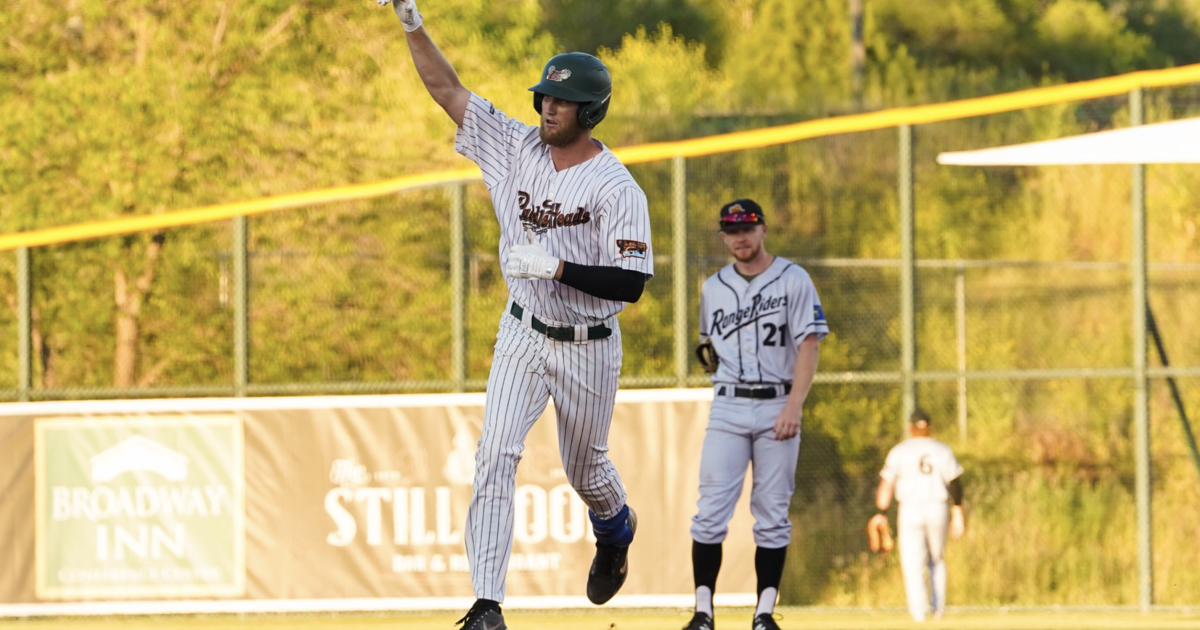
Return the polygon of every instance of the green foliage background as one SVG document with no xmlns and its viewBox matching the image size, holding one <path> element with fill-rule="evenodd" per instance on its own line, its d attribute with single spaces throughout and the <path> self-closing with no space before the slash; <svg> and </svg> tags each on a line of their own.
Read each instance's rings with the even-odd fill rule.
<svg viewBox="0 0 1200 630">
<path fill-rule="evenodd" d="M 423 91 L 392 11 L 367 0 L 238 0 L 184 4 L 152 0 L 8 1 L 0 9 L 0 227 L 10 232 L 133 216 L 465 166 L 453 150 L 454 127 Z M 865 0 L 861 82 L 853 77 L 849 7 L 843 0 L 514 0 L 422 0 L 427 28 L 468 86 L 526 123 L 535 120 L 528 91 L 548 56 L 566 48 L 596 52 L 610 66 L 616 85 L 613 109 L 596 134 L 611 147 L 685 138 L 863 110 L 936 102 L 1200 61 L 1200 3 L 1195 0 Z M 922 383 L 920 397 L 967 465 L 971 535 L 951 549 L 952 604 L 1124 604 L 1137 599 L 1132 497 L 1131 390 L 1123 380 L 971 381 L 967 435 L 957 436 L 954 382 Z M 659 265 L 645 297 L 623 313 L 627 378 L 659 379 L 673 375 L 672 274 L 685 273 L 692 288 L 729 259 L 711 230 L 715 208 L 732 197 L 753 196 L 768 209 L 771 251 L 805 262 L 814 276 L 835 333 L 822 346 L 822 372 L 894 371 L 899 367 L 898 271 L 883 261 L 899 257 L 896 132 L 887 129 L 687 161 L 688 233 L 671 231 L 671 165 L 652 163 L 631 168 L 650 198 Z M 251 381 L 269 385 L 341 383 L 356 387 L 438 389 L 451 370 L 448 194 L 432 191 L 261 216 L 250 221 Z M 124 291 L 138 301 L 134 395 L 155 387 L 232 387 L 232 229 L 212 224 L 34 250 L 34 387 L 48 397 L 81 396 L 116 383 L 117 278 L 153 277 L 143 289 Z M 1098 100 L 919 127 L 916 131 L 917 253 L 923 259 L 1113 262 L 1130 259 L 1128 167 L 961 169 L 935 165 L 937 152 L 1056 137 L 1128 124 L 1125 99 Z M 857 523 L 866 521 L 874 478 L 885 451 L 901 437 L 898 386 L 867 383 L 817 386 L 809 400 L 785 602 L 875 606 L 902 601 L 895 559 L 868 558 Z M 1128 271 L 1119 267 L 993 266 L 965 270 L 969 369 L 1122 367 L 1132 354 Z M 1150 260 L 1155 263 L 1150 297 L 1175 365 L 1200 366 L 1200 273 L 1196 171 L 1185 165 L 1148 169 Z M 1165 385 L 1156 380 L 1153 400 L 1158 602 L 1195 605 L 1197 549 L 1192 543 L 1197 487 Z M 506 290 L 496 264 L 497 227 L 483 186 L 468 186 L 468 378 L 484 380 Z M 919 272 L 919 368 L 955 370 L 953 269 L 922 267 Z M 1148 91 L 1148 119 L 1156 122 L 1197 114 L 1200 92 L 1195 86 Z M 16 339 L 15 257 L 0 256 L 0 287 L 10 308 L 0 313 L 0 338 Z M 0 389 L 17 387 L 17 348 L 0 348 Z M 1200 409 L 1200 383 L 1180 380 L 1190 414 Z M 678 238 L 687 239 L 688 260 L 667 259 Z M 695 289 L 686 308 L 695 327 Z"/>
</svg>

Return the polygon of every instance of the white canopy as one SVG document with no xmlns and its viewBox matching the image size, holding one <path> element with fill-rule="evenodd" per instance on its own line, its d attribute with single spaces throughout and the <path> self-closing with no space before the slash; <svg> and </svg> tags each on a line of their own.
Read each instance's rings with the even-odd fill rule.
<svg viewBox="0 0 1200 630">
<path fill-rule="evenodd" d="M 938 164 L 976 166 L 1123 164 L 1200 163 L 1200 117 L 1168 122 L 1131 127 L 1051 140 L 1013 145 L 979 150 L 941 153 L 937 158 Z"/>
</svg>

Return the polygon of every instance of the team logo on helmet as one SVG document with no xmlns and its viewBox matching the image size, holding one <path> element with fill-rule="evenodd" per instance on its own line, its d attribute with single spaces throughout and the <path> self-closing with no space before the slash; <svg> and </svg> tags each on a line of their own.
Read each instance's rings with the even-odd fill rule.
<svg viewBox="0 0 1200 630">
<path fill-rule="evenodd" d="M 571 74 L 571 70 L 565 68 L 561 70 L 557 70 L 554 66 L 550 66 L 547 70 L 547 74 L 546 79 L 553 81 L 560 82 L 570 78 Z"/>
</svg>

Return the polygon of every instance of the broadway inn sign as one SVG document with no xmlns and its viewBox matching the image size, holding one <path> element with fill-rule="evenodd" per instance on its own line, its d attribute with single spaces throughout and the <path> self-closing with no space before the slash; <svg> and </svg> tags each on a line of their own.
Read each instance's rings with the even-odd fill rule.
<svg viewBox="0 0 1200 630">
<path fill-rule="evenodd" d="M 36 591 L 39 599 L 83 599 L 113 597 L 239 596 L 245 592 L 242 427 L 236 414 L 186 417 L 42 418 L 35 423 Z"/>
</svg>

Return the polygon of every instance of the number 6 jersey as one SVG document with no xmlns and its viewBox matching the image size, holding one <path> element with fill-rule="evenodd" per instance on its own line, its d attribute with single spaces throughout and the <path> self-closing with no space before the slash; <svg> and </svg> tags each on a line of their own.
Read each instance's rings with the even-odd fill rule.
<svg viewBox="0 0 1200 630">
<path fill-rule="evenodd" d="M 948 445 L 931 437 L 913 437 L 905 440 L 891 449 L 886 457 L 884 466 L 880 474 L 884 480 L 896 482 L 895 494 L 897 502 L 904 504 L 946 503 L 949 497 L 948 484 L 964 471 Z"/>
</svg>

